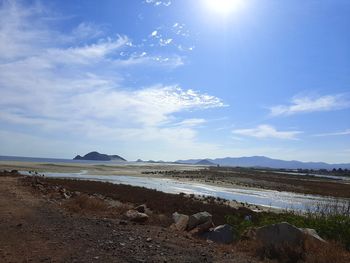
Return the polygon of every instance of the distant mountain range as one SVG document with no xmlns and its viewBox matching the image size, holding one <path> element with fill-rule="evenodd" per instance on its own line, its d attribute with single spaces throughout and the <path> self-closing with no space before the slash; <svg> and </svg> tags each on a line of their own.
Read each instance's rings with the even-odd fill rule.
<svg viewBox="0 0 350 263">
<path fill-rule="evenodd" d="M 231 166 L 250 167 L 259 167 L 281 169 L 334 169 L 332 168 L 350 169 L 350 163 L 336 164 L 330 164 L 322 162 L 313 162 L 289 161 L 269 158 L 264 156 L 254 156 L 250 157 L 236 157 L 238 158 L 231 157 L 211 159 L 199 159 L 179 160 L 175 162 L 180 163 L 187 164 L 210 165 Z"/>
<path fill-rule="evenodd" d="M 98 152 L 94 151 L 82 156 L 78 155 L 72 160 L 84 160 L 101 161 L 125 161 L 127 160 L 118 155 L 112 155 L 102 154 Z"/>
</svg>

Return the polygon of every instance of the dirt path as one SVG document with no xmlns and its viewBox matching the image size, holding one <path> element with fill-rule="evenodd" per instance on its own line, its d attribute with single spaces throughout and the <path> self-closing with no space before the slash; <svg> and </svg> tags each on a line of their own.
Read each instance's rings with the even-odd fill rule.
<svg viewBox="0 0 350 263">
<path fill-rule="evenodd" d="M 28 186 L 24 185 L 19 177 L 0 176 L 0 262 L 202 262 L 256 262 L 247 256 L 231 252 L 232 248 L 219 246 L 195 239 L 187 235 L 160 226 L 142 225 L 133 224 L 121 225 L 119 219 L 107 219 L 68 213 L 59 205 Z"/>
</svg>

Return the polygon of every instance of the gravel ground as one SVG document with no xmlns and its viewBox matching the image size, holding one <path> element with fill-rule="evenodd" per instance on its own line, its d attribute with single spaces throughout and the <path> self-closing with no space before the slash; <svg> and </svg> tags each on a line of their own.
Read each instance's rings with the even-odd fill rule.
<svg viewBox="0 0 350 263">
<path fill-rule="evenodd" d="M 256 262 L 256 260 L 248 255 L 234 250 L 234 246 L 227 246 L 212 244 L 191 236 L 187 233 L 176 231 L 154 223 L 142 225 L 124 221 L 117 213 L 115 217 L 99 213 L 86 213 L 72 212 L 66 209 L 64 204 L 67 200 L 59 200 L 47 194 L 43 194 L 43 189 L 34 188 L 21 177 L 11 175 L 7 173 L 0 173 L 0 262 L 202 262 Z"/>
</svg>

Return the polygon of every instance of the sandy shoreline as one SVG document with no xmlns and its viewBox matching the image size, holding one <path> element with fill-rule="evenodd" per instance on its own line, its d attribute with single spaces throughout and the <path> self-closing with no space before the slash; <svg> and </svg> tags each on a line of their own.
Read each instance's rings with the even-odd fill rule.
<svg viewBox="0 0 350 263">
<path fill-rule="evenodd" d="M 145 176 L 149 176 L 142 173 L 144 172 L 161 171 L 168 171 L 175 170 L 180 171 L 197 170 L 205 168 L 205 166 L 200 166 L 181 164 L 162 164 L 156 163 L 152 164 L 146 163 L 121 163 L 115 163 L 111 162 L 110 164 L 103 163 L 99 164 L 93 163 L 94 164 L 84 163 L 55 163 L 33 162 L 11 161 L 0 161 L 0 170 L 10 170 L 14 169 L 17 170 L 32 171 L 36 171 L 42 173 L 49 172 L 60 173 L 78 173 L 82 171 L 86 171 L 90 175 L 122 175 Z M 165 177 L 156 174 L 151 177 Z"/>
</svg>

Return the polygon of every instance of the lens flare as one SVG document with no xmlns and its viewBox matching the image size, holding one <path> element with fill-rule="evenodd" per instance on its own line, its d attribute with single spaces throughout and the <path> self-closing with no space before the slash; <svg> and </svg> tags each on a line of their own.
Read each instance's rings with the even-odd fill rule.
<svg viewBox="0 0 350 263">
<path fill-rule="evenodd" d="M 227 16 L 240 9 L 243 5 L 244 0 L 205 0 L 207 9 L 218 14 Z"/>
</svg>

